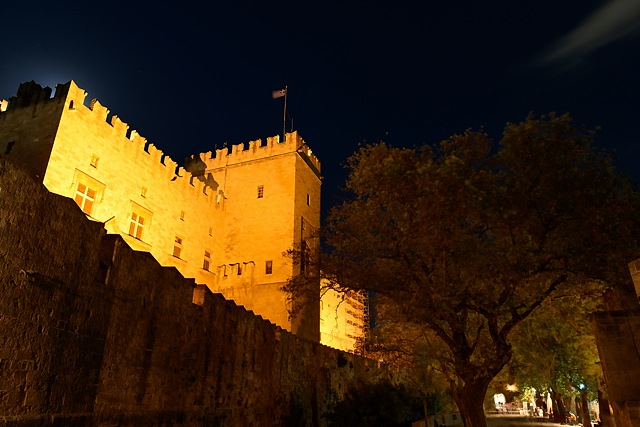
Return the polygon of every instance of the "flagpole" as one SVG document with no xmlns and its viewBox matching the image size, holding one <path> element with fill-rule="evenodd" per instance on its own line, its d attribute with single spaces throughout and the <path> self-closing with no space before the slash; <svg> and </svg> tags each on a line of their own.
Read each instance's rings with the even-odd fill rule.
<svg viewBox="0 0 640 427">
<path fill-rule="evenodd" d="M 286 138 L 286 110 L 287 100 L 288 90 L 288 86 L 285 85 L 284 94 L 284 102 L 283 121 L 283 142 L 285 142 Z"/>
</svg>

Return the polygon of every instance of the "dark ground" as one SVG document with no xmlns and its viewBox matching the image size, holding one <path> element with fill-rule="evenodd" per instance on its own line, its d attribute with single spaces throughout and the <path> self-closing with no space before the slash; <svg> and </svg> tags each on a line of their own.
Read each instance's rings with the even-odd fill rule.
<svg viewBox="0 0 640 427">
<path fill-rule="evenodd" d="M 488 427 L 561 427 L 559 426 L 567 427 L 569 426 L 551 422 L 546 418 L 530 417 L 521 415 L 501 414 L 487 414 L 487 423 Z"/>
</svg>

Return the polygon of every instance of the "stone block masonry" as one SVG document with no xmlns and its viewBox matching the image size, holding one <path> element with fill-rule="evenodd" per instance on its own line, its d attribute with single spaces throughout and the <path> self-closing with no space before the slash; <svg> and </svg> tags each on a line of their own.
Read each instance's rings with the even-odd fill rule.
<svg viewBox="0 0 640 427">
<path fill-rule="evenodd" d="M 378 363 L 301 339 L 183 276 L 173 267 L 161 267 L 150 253 L 133 251 L 119 235 L 105 234 L 102 223 L 88 220 L 72 200 L 51 193 L 5 157 L 0 155 L 0 426 L 64 425 L 85 426 L 105 425 L 134 426 L 178 425 L 183 426 L 278 426 L 293 422 L 291 413 L 301 415 L 295 425 L 323 426 L 326 408 L 356 381 L 374 382 L 385 378 L 397 383 L 402 374 L 377 367 Z"/>
</svg>

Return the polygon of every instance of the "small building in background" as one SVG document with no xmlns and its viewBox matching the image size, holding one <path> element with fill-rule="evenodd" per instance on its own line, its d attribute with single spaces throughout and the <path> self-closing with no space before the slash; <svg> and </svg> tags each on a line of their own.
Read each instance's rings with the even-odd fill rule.
<svg viewBox="0 0 640 427">
<path fill-rule="evenodd" d="M 321 300 L 320 321 L 321 342 L 326 345 L 346 351 L 357 351 L 362 344 L 368 329 L 368 298 L 363 292 L 339 292 L 329 289 L 323 292 Z"/>
</svg>

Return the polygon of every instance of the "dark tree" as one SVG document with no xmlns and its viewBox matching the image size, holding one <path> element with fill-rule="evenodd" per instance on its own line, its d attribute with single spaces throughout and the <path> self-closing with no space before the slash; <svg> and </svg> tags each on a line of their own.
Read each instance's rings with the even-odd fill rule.
<svg viewBox="0 0 640 427">
<path fill-rule="evenodd" d="M 640 256 L 639 239 L 640 206 L 638 197 L 627 180 L 615 171 L 609 159 L 592 146 L 593 131 L 576 126 L 568 115 L 552 115 L 538 118 L 531 116 L 520 124 L 507 124 L 501 142 L 496 147 L 486 133 L 469 131 L 441 142 L 438 147 L 394 148 L 383 143 L 363 146 L 348 161 L 349 176 L 346 185 L 351 197 L 331 211 L 324 234 L 328 249 L 321 259 L 321 270 L 330 285 L 339 290 L 372 290 L 409 329 L 423 329 L 426 336 L 436 337 L 444 350 L 437 353 L 443 370 L 453 373 L 452 392 L 467 427 L 486 427 L 483 402 L 489 383 L 513 357 L 509 334 L 557 290 L 578 289 L 596 280 L 612 288 L 628 289 L 631 285 L 626 263 Z M 285 288 L 295 294 L 306 277 L 300 276 Z"/>
</svg>

